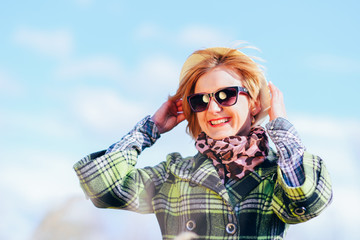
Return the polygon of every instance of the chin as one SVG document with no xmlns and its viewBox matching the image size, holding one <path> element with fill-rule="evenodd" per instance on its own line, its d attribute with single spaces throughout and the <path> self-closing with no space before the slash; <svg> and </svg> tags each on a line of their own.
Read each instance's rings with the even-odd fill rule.
<svg viewBox="0 0 360 240">
<path fill-rule="evenodd" d="M 218 140 L 223 139 L 227 137 L 229 137 L 235 135 L 235 133 L 222 133 L 222 132 L 220 133 L 206 134 L 213 139 Z"/>
</svg>

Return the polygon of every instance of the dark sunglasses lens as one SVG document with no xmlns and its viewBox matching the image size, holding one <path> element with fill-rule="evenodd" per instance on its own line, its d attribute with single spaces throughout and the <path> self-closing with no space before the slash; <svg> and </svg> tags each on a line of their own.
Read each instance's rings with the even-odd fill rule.
<svg viewBox="0 0 360 240">
<path fill-rule="evenodd" d="M 227 89 L 223 89 L 215 93 L 215 97 L 218 103 L 224 106 L 231 106 L 235 104 L 237 100 L 237 93 L 238 93 L 236 88 L 225 88 Z"/>
<path fill-rule="evenodd" d="M 207 95 L 199 94 L 195 95 L 194 95 L 189 98 L 189 102 L 190 104 L 192 109 L 196 112 L 200 112 L 206 110 L 207 106 L 209 101 L 207 101 L 208 97 Z M 205 98 L 207 99 L 204 99 Z"/>
</svg>

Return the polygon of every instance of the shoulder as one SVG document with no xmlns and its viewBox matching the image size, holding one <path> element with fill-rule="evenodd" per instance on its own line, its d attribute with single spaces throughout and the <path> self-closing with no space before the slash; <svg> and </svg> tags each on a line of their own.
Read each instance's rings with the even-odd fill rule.
<svg viewBox="0 0 360 240">
<path fill-rule="evenodd" d="M 176 152 L 167 155 L 167 159 L 166 164 L 168 170 L 176 175 L 183 177 L 187 176 L 192 173 L 195 166 L 196 159 L 198 158 L 198 155 L 186 157 L 184 158 L 180 153 Z"/>
</svg>

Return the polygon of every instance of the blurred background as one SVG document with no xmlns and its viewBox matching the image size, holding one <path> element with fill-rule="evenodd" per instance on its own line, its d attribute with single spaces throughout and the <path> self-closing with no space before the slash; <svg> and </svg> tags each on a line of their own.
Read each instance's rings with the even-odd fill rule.
<svg viewBox="0 0 360 240">
<path fill-rule="evenodd" d="M 360 166 L 360 113 L 359 109 L 360 67 L 359 2 L 355 0 L 331 1 L 274 1 L 212 0 L 152 1 L 94 0 L 30 1 L 1 1 L 0 14 L 0 227 L 0 239 L 162 239 L 155 216 L 137 214 L 125 211 L 97 209 L 86 199 L 80 187 L 72 165 L 87 154 L 104 149 L 118 140 L 146 115 L 151 115 L 177 88 L 179 73 L 183 62 L 195 50 L 215 46 L 238 47 L 241 40 L 260 49 L 244 51 L 249 55 L 262 58 L 267 78 L 283 91 L 290 121 L 294 123 L 309 151 L 317 154 L 324 159 L 331 175 L 334 189 L 333 204 L 317 218 L 290 228 L 287 239 L 358 239 L 360 232 L 358 225 L 360 214 L 358 204 L 360 200 L 359 180 L 356 173 Z M 155 145 L 140 156 L 138 167 L 151 166 L 165 159 L 167 153 L 176 151 L 185 156 L 195 154 L 193 142 L 186 133 L 184 122 L 171 132 L 164 134 Z"/>
</svg>

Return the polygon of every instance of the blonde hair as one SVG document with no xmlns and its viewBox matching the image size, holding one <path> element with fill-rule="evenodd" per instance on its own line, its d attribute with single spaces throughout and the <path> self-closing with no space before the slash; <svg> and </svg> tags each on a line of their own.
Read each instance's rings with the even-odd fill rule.
<svg viewBox="0 0 360 240">
<path fill-rule="evenodd" d="M 209 49 L 195 51 L 188 59 L 185 63 L 181 73 L 179 86 L 175 95 L 169 97 L 170 100 L 175 101 L 183 98 L 183 110 L 185 117 L 188 122 L 187 131 L 194 139 L 200 134 L 201 130 L 196 114 L 191 109 L 187 101 L 188 96 L 194 93 L 195 86 L 200 77 L 217 67 L 225 67 L 241 77 L 243 86 L 248 89 L 250 97 L 250 106 L 253 106 L 259 102 L 259 94 L 262 83 L 266 80 L 260 66 L 249 57 L 236 49 L 226 48 L 207 48 Z M 186 67 L 188 60 L 195 56 L 197 58 L 194 65 Z"/>
</svg>

